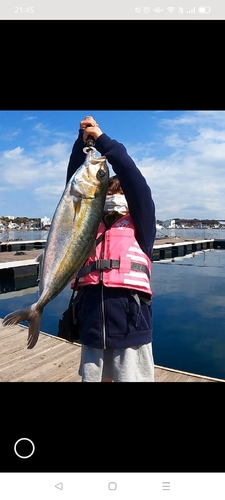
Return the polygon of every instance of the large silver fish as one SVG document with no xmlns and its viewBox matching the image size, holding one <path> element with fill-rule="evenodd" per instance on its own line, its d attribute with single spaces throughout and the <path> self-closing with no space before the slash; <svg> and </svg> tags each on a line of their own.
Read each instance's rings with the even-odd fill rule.
<svg viewBox="0 0 225 500">
<path fill-rule="evenodd" d="M 47 303 L 54 299 L 65 288 L 82 266 L 91 253 L 94 245 L 99 224 L 102 216 L 109 179 L 109 172 L 105 157 L 95 158 L 89 154 L 84 164 L 73 174 L 64 191 L 54 214 L 43 255 L 40 279 L 40 297 L 38 301 L 27 308 L 15 311 L 7 315 L 3 320 L 3 326 L 13 325 L 25 321 L 29 323 L 27 346 L 30 349 L 34 347 L 38 339 L 43 310 Z"/>
</svg>

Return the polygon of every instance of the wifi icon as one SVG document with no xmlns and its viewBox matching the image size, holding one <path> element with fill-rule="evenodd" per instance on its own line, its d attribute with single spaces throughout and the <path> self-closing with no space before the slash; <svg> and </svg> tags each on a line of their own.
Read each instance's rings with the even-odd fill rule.
<svg viewBox="0 0 225 500">
<path fill-rule="evenodd" d="M 172 13 L 175 9 L 175 7 L 169 7 L 166 9 L 170 12 L 168 13 Z"/>
</svg>

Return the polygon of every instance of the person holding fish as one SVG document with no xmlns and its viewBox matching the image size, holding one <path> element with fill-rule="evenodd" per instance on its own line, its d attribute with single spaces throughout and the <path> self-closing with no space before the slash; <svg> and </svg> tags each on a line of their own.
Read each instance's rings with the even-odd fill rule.
<svg viewBox="0 0 225 500">
<path fill-rule="evenodd" d="M 128 154 L 124 145 L 106 135 L 101 129 L 93 117 L 87 116 L 80 124 L 78 137 L 73 146 L 67 170 L 67 182 L 85 160 L 84 146 L 90 135 L 94 140 L 96 149 L 111 165 L 115 173 L 110 179 L 106 194 L 103 217 L 98 228 L 96 246 L 76 276 L 77 290 L 82 288 L 83 292 L 78 305 L 78 321 L 80 340 L 82 345 L 81 360 L 79 370 L 83 382 L 113 381 L 118 382 L 154 382 L 154 363 L 152 349 L 152 294 L 150 281 L 152 252 L 156 233 L 155 207 L 150 188 L 142 174 Z"/>
<path fill-rule="evenodd" d="M 82 348 L 79 372 L 83 382 L 113 381 L 117 382 L 136 381 L 154 382 L 154 364 L 152 352 L 152 311 L 151 304 L 152 294 L 150 281 L 152 252 L 156 231 L 155 208 L 150 189 L 141 173 L 122 144 L 103 133 L 93 117 L 86 117 L 80 124 L 80 129 L 71 154 L 67 170 L 67 183 L 54 213 L 44 252 L 37 258 L 40 265 L 39 296 L 37 301 L 25 308 L 11 312 L 4 317 L 1 325 L 5 327 L 28 321 L 27 349 L 33 349 L 38 341 L 43 311 L 47 304 L 60 294 L 75 276 L 74 289 L 83 292 L 77 305 L 78 313 L 78 328 Z M 96 149 L 102 155 L 95 158 L 90 149 L 89 136 L 93 137 Z M 109 179 L 108 160 L 116 174 Z"/>
</svg>

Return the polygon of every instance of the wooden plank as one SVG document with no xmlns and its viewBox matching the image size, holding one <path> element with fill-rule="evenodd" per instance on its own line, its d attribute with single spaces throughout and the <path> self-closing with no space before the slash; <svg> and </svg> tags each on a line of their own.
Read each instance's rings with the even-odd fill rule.
<svg viewBox="0 0 225 500">
<path fill-rule="evenodd" d="M 80 358 L 80 346 L 77 344 L 72 344 L 62 339 L 41 332 L 39 338 L 38 342 L 34 349 L 30 350 L 26 349 L 27 335 L 27 328 L 21 325 L 17 325 L 3 328 L 1 323 L 0 328 L 0 343 L 1 347 L 0 368 L 0 381 L 9 382 L 33 382 L 68 381 L 79 382 L 81 378 L 78 373 Z"/>
<path fill-rule="evenodd" d="M 162 367 L 155 365 L 155 381 L 158 382 L 193 382 L 225 382 L 225 380 L 196 374 L 169 368 Z"/>
</svg>

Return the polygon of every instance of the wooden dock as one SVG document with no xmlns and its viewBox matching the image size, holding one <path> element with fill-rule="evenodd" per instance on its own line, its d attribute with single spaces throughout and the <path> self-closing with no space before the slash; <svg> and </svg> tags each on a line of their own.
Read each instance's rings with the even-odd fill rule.
<svg viewBox="0 0 225 500">
<path fill-rule="evenodd" d="M 62 339 L 41 332 L 36 346 L 30 350 L 26 348 L 27 338 L 27 327 L 20 325 L 11 326 L 2 328 L 2 320 L 0 320 L 0 344 L 1 348 L 0 363 L 0 382 L 79 382 L 81 379 L 78 373 L 80 358 L 80 346 L 77 344 L 73 344 Z"/>
<path fill-rule="evenodd" d="M 2 320 L 0 320 L 0 382 L 80 382 L 81 378 L 78 374 L 81 348 L 79 344 L 75 343 L 71 343 L 57 337 L 41 332 L 36 346 L 30 350 L 26 349 L 27 333 L 27 327 L 20 325 L 11 326 L 2 328 Z M 225 380 L 221 380 L 157 366 L 155 366 L 155 382 L 225 382 Z"/>
</svg>

